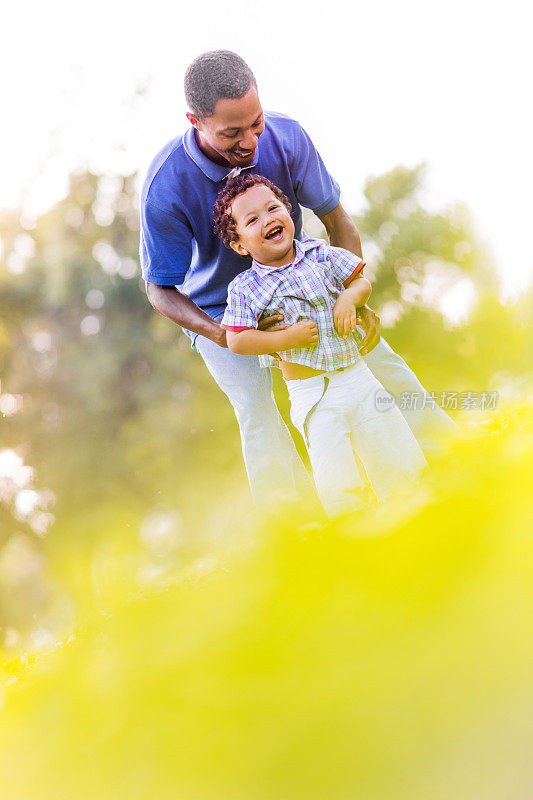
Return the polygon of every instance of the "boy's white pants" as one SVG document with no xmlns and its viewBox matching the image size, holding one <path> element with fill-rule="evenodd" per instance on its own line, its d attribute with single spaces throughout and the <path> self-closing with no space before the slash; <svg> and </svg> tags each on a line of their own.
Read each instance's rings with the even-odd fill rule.
<svg viewBox="0 0 533 800">
<path fill-rule="evenodd" d="M 385 500 L 395 489 L 416 480 L 426 463 L 424 456 L 407 422 L 389 395 L 364 362 L 360 362 L 346 369 L 323 374 L 307 379 L 286 381 L 290 397 L 292 422 L 302 435 L 307 446 L 317 489 L 322 503 L 330 516 L 363 508 L 364 484 L 354 455 L 354 451 L 362 464 L 366 477 L 379 501 Z"/>
</svg>

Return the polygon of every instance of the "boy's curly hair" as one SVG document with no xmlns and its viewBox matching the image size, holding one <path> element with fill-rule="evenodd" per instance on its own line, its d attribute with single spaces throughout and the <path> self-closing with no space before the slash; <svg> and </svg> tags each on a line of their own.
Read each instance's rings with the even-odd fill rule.
<svg viewBox="0 0 533 800">
<path fill-rule="evenodd" d="M 290 213 L 292 207 L 290 202 L 282 191 L 264 176 L 255 174 L 243 173 L 229 180 L 217 196 L 213 210 L 213 225 L 215 233 L 220 237 L 226 246 L 230 247 L 230 242 L 237 241 L 236 223 L 231 214 L 231 204 L 235 198 L 254 186 L 263 184 L 268 187 L 273 193 L 285 206 Z"/>
</svg>

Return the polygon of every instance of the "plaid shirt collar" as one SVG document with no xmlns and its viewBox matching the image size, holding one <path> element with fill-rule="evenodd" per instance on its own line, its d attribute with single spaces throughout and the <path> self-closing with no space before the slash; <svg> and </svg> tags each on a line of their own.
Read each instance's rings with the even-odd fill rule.
<svg viewBox="0 0 533 800">
<path fill-rule="evenodd" d="M 233 177 L 244 170 L 254 168 L 258 163 L 259 141 L 257 145 L 254 157 L 251 163 L 243 167 L 235 167 L 230 169 L 226 166 L 216 164 L 203 154 L 198 145 L 194 133 L 194 127 L 191 126 L 185 133 L 183 137 L 183 145 L 186 153 L 191 159 L 208 178 L 214 182 L 219 182 L 229 177 Z"/>
<path fill-rule="evenodd" d="M 296 266 L 300 261 L 304 259 L 307 253 L 313 249 L 316 249 L 321 244 L 321 240 L 309 239 L 305 239 L 302 241 L 294 239 L 295 251 L 295 258 L 290 263 L 280 267 L 265 265 L 261 264 L 254 259 L 252 261 L 252 268 L 257 274 L 262 275 L 268 274 L 275 272 L 282 271 L 290 267 Z"/>
</svg>

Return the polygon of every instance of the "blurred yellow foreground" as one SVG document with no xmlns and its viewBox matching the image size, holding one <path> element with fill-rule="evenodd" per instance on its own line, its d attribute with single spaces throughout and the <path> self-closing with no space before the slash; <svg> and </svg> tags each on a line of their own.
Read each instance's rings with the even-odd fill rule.
<svg viewBox="0 0 533 800">
<path fill-rule="evenodd" d="M 533 515 L 531 499 L 533 468 L 533 430 L 531 406 L 523 405 L 471 429 L 408 504 L 325 525 L 280 516 L 263 521 L 234 552 L 221 549 L 186 569 L 175 581 L 146 592 L 118 590 L 110 614 L 96 615 L 70 641 L 25 663 L 23 659 L 5 665 L 0 740 L 0 792 L 2 800 L 401 800 L 529 800 L 533 797 L 532 734 L 533 702 Z"/>
</svg>

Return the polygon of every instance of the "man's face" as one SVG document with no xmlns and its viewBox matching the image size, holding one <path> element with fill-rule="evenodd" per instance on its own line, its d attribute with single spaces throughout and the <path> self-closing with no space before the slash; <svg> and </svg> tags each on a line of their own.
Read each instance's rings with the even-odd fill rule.
<svg viewBox="0 0 533 800">
<path fill-rule="evenodd" d="M 294 223 L 286 207 L 267 186 L 259 183 L 235 198 L 231 206 L 231 214 L 236 224 L 237 241 L 231 243 L 231 247 L 241 255 L 251 255 L 259 263 L 271 266 L 282 266 L 289 263 L 293 260 Z"/>
<path fill-rule="evenodd" d="M 244 167 L 252 162 L 258 139 L 264 129 L 263 111 L 259 100 L 256 86 L 252 85 L 246 94 L 240 99 L 222 99 L 218 100 L 211 115 L 202 119 L 188 112 L 187 117 L 196 129 L 198 145 L 208 158 L 219 164 Z"/>
</svg>

